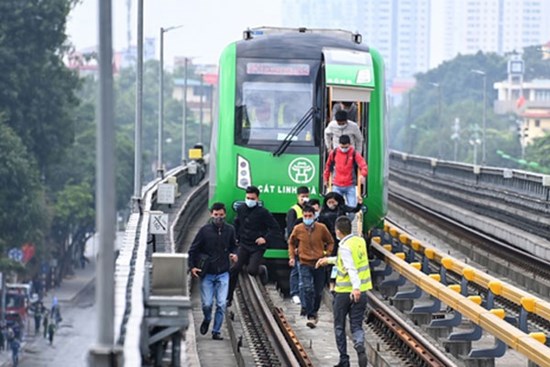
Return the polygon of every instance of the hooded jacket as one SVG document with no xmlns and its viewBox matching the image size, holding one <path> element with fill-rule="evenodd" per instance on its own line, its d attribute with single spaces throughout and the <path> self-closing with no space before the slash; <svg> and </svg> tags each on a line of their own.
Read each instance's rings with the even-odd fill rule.
<svg viewBox="0 0 550 367">
<path fill-rule="evenodd" d="M 363 177 L 366 177 L 368 173 L 368 167 L 363 157 L 350 146 L 348 152 L 343 152 L 339 147 L 330 152 L 325 166 L 324 177 L 325 182 L 328 182 L 331 173 L 334 172 L 333 181 L 332 183 L 337 186 L 344 187 L 348 187 L 354 185 L 356 182 L 355 178 L 356 172 L 355 164 L 360 168 L 360 172 Z"/>
<path fill-rule="evenodd" d="M 363 205 L 358 203 L 356 207 L 351 207 L 346 205 L 343 197 L 339 194 L 335 192 L 330 192 L 325 195 L 323 206 L 322 206 L 318 220 L 326 226 L 335 240 L 336 241 L 335 227 L 335 223 L 336 219 L 340 216 L 346 215 L 348 213 L 355 213 L 362 209 Z M 338 203 L 335 209 L 330 209 L 327 204 L 327 201 L 332 198 L 335 199 Z"/>
</svg>

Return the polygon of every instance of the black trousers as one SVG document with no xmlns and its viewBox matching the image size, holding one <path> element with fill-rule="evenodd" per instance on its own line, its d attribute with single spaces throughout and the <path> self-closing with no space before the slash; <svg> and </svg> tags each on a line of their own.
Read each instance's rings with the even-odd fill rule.
<svg viewBox="0 0 550 367">
<path fill-rule="evenodd" d="M 253 252 L 242 246 L 241 245 L 237 250 L 238 260 L 230 270 L 230 280 L 228 296 L 228 301 L 231 302 L 233 298 L 233 294 L 237 284 L 238 279 L 238 275 L 244 265 L 247 265 L 247 272 L 253 276 L 258 275 L 264 252 L 265 252 L 265 248 L 261 249 L 255 249 Z"/>
<path fill-rule="evenodd" d="M 349 321 L 354 348 L 359 352 L 364 350 L 364 335 L 363 324 L 364 316 L 367 304 L 367 299 L 366 292 L 361 292 L 361 297 L 358 303 L 353 302 L 350 298 L 350 293 L 336 293 L 333 300 L 333 310 L 335 337 L 337 346 L 340 356 L 339 363 L 344 366 L 349 365 L 349 356 L 347 353 L 346 318 L 349 314 Z"/>
</svg>

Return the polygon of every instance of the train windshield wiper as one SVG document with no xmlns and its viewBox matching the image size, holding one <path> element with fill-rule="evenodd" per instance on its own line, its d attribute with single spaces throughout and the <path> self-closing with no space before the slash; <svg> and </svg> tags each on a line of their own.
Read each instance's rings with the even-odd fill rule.
<svg viewBox="0 0 550 367">
<path fill-rule="evenodd" d="M 300 132 L 307 126 L 308 122 L 312 119 L 314 115 L 317 110 L 318 109 L 312 106 L 302 117 L 296 124 L 289 132 L 275 151 L 273 152 L 273 156 L 279 156 L 283 154 L 292 142 L 294 137 L 297 137 Z"/>
</svg>

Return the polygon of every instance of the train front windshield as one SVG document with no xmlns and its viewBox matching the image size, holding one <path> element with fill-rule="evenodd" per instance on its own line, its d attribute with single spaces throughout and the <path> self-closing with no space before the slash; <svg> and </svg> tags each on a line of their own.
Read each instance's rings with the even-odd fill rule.
<svg viewBox="0 0 550 367">
<path fill-rule="evenodd" d="M 287 138 L 288 134 L 313 107 L 315 90 L 313 65 L 298 62 L 288 63 L 258 61 L 250 60 L 239 60 L 239 66 L 236 100 L 236 130 L 235 142 L 240 145 L 255 146 L 259 149 L 278 146 Z M 305 148 L 318 146 L 318 132 L 311 118 L 296 136 L 292 136 L 292 146 Z"/>
</svg>

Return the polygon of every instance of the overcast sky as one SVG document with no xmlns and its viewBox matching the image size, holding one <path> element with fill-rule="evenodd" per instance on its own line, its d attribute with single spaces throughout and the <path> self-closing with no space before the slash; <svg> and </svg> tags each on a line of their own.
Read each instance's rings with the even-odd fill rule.
<svg viewBox="0 0 550 367">
<path fill-rule="evenodd" d="M 216 63 L 223 48 L 229 43 L 242 38 L 242 31 L 248 27 L 268 25 L 273 26 L 280 26 L 281 21 L 280 10 L 280 0 L 195 0 L 191 1 L 177 0 L 144 0 L 144 37 L 155 37 L 157 41 L 157 56 L 159 44 L 158 40 L 160 27 L 166 28 L 171 26 L 184 25 L 183 27 L 164 34 L 165 64 L 170 65 L 175 56 L 187 56 L 198 57 L 196 63 Z M 98 0 L 84 0 L 72 12 L 69 17 L 67 31 L 71 41 L 76 46 L 77 50 L 94 46 L 98 43 L 97 16 L 98 12 L 97 8 Z M 127 0 L 113 0 L 113 40 L 115 51 L 127 48 Z M 137 34 L 137 0 L 132 0 L 131 18 L 132 44 L 136 44 Z"/>
</svg>

